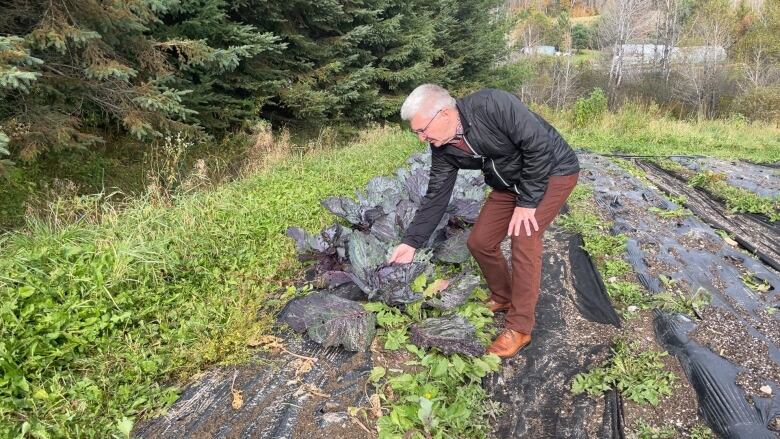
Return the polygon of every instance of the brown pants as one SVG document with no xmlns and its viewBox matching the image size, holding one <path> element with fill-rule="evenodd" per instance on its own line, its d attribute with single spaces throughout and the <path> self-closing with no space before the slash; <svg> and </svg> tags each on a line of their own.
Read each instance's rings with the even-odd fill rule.
<svg viewBox="0 0 780 439">
<path fill-rule="evenodd" d="M 525 333 L 530 335 L 535 322 L 535 310 L 540 288 L 543 246 L 542 241 L 543 233 L 556 216 L 577 183 L 579 173 L 575 173 L 564 176 L 551 176 L 545 193 L 535 212 L 535 218 L 539 227 L 538 231 L 531 230 L 531 236 L 527 235 L 523 225 L 519 236 L 512 236 L 512 275 L 510 276 L 506 260 L 500 249 L 500 244 L 507 235 L 508 226 L 514 213 L 516 194 L 508 191 L 496 190 L 491 191 L 468 238 L 467 246 L 481 268 L 491 293 L 491 298 L 498 303 L 512 303 L 506 317 L 506 327 Z"/>
</svg>

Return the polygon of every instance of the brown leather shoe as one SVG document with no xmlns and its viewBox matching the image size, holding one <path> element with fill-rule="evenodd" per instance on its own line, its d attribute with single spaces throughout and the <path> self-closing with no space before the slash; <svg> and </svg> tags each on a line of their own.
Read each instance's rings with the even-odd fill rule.
<svg viewBox="0 0 780 439">
<path fill-rule="evenodd" d="M 531 340 L 531 335 L 527 334 L 507 328 L 501 334 L 500 333 L 487 350 L 488 353 L 494 353 L 503 358 L 512 357 L 522 348 L 528 345 Z"/>
<path fill-rule="evenodd" d="M 498 303 L 491 299 L 488 299 L 485 303 L 485 304 L 491 312 L 495 313 L 501 311 L 508 311 L 511 307 L 511 303 Z"/>
</svg>

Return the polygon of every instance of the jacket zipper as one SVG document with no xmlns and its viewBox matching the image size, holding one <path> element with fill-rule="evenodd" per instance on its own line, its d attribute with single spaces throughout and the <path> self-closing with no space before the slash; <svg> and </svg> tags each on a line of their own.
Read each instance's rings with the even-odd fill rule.
<svg viewBox="0 0 780 439">
<path fill-rule="evenodd" d="M 476 158 L 481 158 L 483 163 L 485 159 L 484 156 L 478 155 L 471 146 L 466 137 L 464 132 L 463 138 L 466 144 L 473 154 L 473 157 Z"/>
<path fill-rule="evenodd" d="M 466 144 L 472 152 L 474 154 L 473 158 L 481 158 L 484 165 L 485 157 L 477 154 L 471 146 L 464 133 L 463 137 Z M 510 187 L 510 186 L 503 178 L 499 173 L 492 158 L 490 160 L 493 169 L 496 175 L 501 181 L 505 186 Z M 516 185 L 513 185 L 515 192 L 519 194 Z"/>
<path fill-rule="evenodd" d="M 509 185 L 501 176 L 498 172 L 495 166 L 493 159 L 491 159 L 491 164 L 497 177 L 498 177 L 505 186 L 509 187 Z"/>
</svg>

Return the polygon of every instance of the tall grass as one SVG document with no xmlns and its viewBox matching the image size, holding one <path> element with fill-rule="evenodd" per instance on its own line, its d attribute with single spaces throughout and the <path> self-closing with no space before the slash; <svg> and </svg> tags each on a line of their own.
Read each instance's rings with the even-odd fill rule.
<svg viewBox="0 0 780 439">
<path fill-rule="evenodd" d="M 411 136 L 389 128 L 365 132 L 361 143 L 288 158 L 245 179 L 207 191 L 197 192 L 163 204 L 143 199 L 120 212 L 103 214 L 98 224 L 82 222 L 58 227 L 35 221 L 27 229 L 0 237 L 0 437 L 14 436 L 24 431 L 42 437 L 106 437 L 126 434 L 139 416 L 150 416 L 176 399 L 181 381 L 209 365 L 246 360 L 248 337 L 270 330 L 275 312 L 283 303 L 283 281 L 299 270 L 292 241 L 285 236 L 286 227 L 296 224 L 314 232 L 335 221 L 318 201 L 332 194 L 350 194 L 374 176 L 393 172 L 420 144 Z"/>
<path fill-rule="evenodd" d="M 770 163 L 780 161 L 780 128 L 775 124 L 757 121 L 750 122 L 738 116 L 727 119 L 691 121 L 674 119 L 663 113 L 656 105 L 629 104 L 614 112 L 607 112 L 582 126 L 576 126 L 573 111 L 554 112 L 540 109 L 541 113 L 555 126 L 573 147 L 602 152 L 629 154 L 666 156 L 671 155 L 703 155 L 728 159 L 741 159 L 756 162 Z"/>
</svg>

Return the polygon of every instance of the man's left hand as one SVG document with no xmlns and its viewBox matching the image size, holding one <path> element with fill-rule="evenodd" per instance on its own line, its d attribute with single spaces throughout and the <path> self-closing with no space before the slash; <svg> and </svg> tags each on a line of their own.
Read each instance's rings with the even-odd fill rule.
<svg viewBox="0 0 780 439">
<path fill-rule="evenodd" d="M 531 236 L 531 226 L 535 232 L 539 230 L 535 217 L 535 208 L 516 207 L 509 225 L 507 235 L 510 236 L 519 236 L 523 227 L 527 236 Z"/>
</svg>

